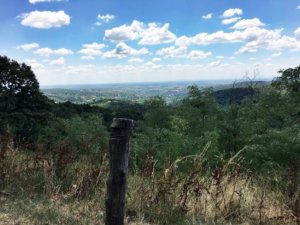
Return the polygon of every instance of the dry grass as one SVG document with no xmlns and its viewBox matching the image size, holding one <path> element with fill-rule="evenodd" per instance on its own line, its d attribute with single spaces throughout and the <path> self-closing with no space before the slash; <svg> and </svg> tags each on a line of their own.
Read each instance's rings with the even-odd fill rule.
<svg viewBox="0 0 300 225">
<path fill-rule="evenodd" d="M 259 224 L 263 225 L 296 224 L 285 198 L 280 192 L 273 191 L 255 178 L 251 172 L 243 170 L 243 160 L 238 154 L 228 160 L 211 172 L 206 171 L 205 149 L 201 155 L 191 156 L 180 158 L 163 171 L 156 171 L 154 164 L 149 163 L 152 167 L 131 173 L 128 180 L 126 224 L 136 225 L 173 224 L 239 224 L 250 225 Z M 64 161 L 52 155 L 39 155 L 35 153 L 26 153 L 9 147 L 1 163 L 5 166 L 1 169 L 5 172 L 5 188 L 0 193 L 0 224 L 103 224 L 104 216 L 104 203 L 108 163 L 105 159 L 101 162 L 94 162 L 95 156 L 82 156 L 64 166 L 58 165 L 58 161 Z"/>
</svg>

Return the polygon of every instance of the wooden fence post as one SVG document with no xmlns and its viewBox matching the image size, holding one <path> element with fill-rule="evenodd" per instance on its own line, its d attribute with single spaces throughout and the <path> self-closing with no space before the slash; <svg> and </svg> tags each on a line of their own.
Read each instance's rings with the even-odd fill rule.
<svg viewBox="0 0 300 225">
<path fill-rule="evenodd" d="M 114 118 L 111 127 L 111 131 L 109 144 L 110 166 L 110 171 L 107 183 L 106 208 L 106 212 L 105 225 L 124 225 L 124 215 L 125 197 L 127 181 L 128 167 L 129 142 L 132 132 L 134 124 L 133 120 L 120 118 Z"/>
</svg>

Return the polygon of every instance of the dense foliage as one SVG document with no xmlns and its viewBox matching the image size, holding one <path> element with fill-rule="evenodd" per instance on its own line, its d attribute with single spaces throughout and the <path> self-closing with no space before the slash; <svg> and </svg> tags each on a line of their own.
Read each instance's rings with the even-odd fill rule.
<svg viewBox="0 0 300 225">
<path fill-rule="evenodd" d="M 265 185 L 272 190 L 278 190 L 286 199 L 295 216 L 299 217 L 300 201 L 299 197 L 300 165 L 300 67 L 292 68 L 280 71 L 280 77 L 274 79 L 271 85 L 256 88 L 252 87 L 234 89 L 223 92 L 214 92 L 210 89 L 201 89 L 196 86 L 189 87 L 188 94 L 183 100 L 169 104 L 161 97 L 153 97 L 141 104 L 134 104 L 126 101 L 121 104 L 113 104 L 109 107 L 100 107 L 88 105 L 76 105 L 69 102 L 56 104 L 48 99 L 40 92 L 38 83 L 30 68 L 24 64 L 20 64 L 5 57 L 0 57 L 0 89 L 0 118 L 2 135 L 9 135 L 15 139 L 14 144 L 19 149 L 23 148 L 16 138 L 20 133 L 30 132 L 32 146 L 25 149 L 52 153 L 59 178 L 66 165 L 75 163 L 81 155 L 93 155 L 93 165 L 100 165 L 106 157 L 108 138 L 108 127 L 112 117 L 127 117 L 137 120 L 137 126 L 134 133 L 130 158 L 130 170 L 152 175 L 153 171 L 162 172 L 164 168 L 172 167 L 177 159 L 194 155 L 202 155 L 205 159 L 205 176 L 210 176 L 223 167 L 224 161 L 229 160 L 238 154 L 241 158 L 239 162 L 245 169 L 245 174 L 254 174 L 254 177 L 265 177 L 265 179 L 256 179 L 261 185 Z M 182 173 L 188 169 L 188 164 L 181 167 Z M 4 147 L 2 143 L 1 151 L 4 157 Z"/>
</svg>

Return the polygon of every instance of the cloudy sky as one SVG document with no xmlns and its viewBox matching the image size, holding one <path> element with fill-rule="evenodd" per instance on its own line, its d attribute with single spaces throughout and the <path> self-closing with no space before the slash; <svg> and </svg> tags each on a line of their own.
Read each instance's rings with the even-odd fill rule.
<svg viewBox="0 0 300 225">
<path fill-rule="evenodd" d="M 260 78 L 271 78 L 277 75 L 279 69 L 298 66 L 300 62 L 300 0 L 160 0 L 0 0 L 0 54 L 30 64 L 42 85 L 65 84 L 132 82 L 189 80 L 242 79 L 246 74 Z"/>
</svg>

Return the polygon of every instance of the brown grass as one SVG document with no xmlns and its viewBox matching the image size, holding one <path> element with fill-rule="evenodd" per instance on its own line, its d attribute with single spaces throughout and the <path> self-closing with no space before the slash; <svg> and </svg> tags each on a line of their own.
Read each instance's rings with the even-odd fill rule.
<svg viewBox="0 0 300 225">
<path fill-rule="evenodd" d="M 243 160 L 239 153 L 230 159 L 225 161 L 218 167 L 211 172 L 207 171 L 205 157 L 208 147 L 199 155 L 182 157 L 178 159 L 163 171 L 156 171 L 152 156 L 147 158 L 152 161 L 144 164 L 148 166 L 129 175 L 127 197 L 127 209 L 126 224 L 144 225 L 149 224 L 249 224 L 288 224 L 292 225 L 296 223 L 288 202 L 282 193 L 272 190 L 253 175 L 252 171 L 246 171 L 243 166 Z M 6 151 L 2 161 L 2 169 L 5 175 L 3 182 L 5 187 L 0 193 L 0 224 L 103 224 L 106 181 L 108 170 L 107 156 L 100 162 L 95 161 L 95 155 L 81 156 L 67 163 L 56 155 L 25 152 L 9 147 Z"/>
</svg>

